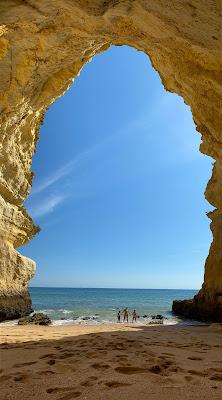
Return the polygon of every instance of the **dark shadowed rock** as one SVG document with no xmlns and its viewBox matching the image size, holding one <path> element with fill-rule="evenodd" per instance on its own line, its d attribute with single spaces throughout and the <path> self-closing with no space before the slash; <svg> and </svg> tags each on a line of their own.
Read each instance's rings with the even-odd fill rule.
<svg viewBox="0 0 222 400">
<path fill-rule="evenodd" d="M 164 318 L 162 315 L 158 314 L 156 315 L 152 315 L 151 318 L 154 319 L 159 320 L 163 320 Z"/>
<path fill-rule="evenodd" d="M 206 299 L 205 293 L 200 291 L 193 299 L 185 300 L 173 300 L 172 310 L 175 314 L 181 317 L 186 319 L 190 319 L 199 320 L 207 322 L 222 322 L 222 296 L 220 292 L 217 292 L 213 294 Z"/>
<path fill-rule="evenodd" d="M 4 296 L 0 294 L 0 321 L 11 320 L 20 318 L 24 316 L 26 316 L 33 312 L 31 305 L 31 298 L 28 291 L 23 289 L 22 293 L 8 296 Z"/>
<path fill-rule="evenodd" d="M 19 318 L 18 325 L 47 325 L 51 324 L 51 320 L 46 314 L 42 313 L 35 313 L 35 314 L 21 318 L 20 319 Z"/>
</svg>

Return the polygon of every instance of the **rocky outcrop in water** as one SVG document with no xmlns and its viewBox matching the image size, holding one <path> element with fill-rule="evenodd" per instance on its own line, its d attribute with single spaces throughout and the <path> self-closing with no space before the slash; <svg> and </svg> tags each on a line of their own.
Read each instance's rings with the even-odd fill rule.
<svg viewBox="0 0 222 400">
<path fill-rule="evenodd" d="M 47 325 L 51 324 L 51 320 L 46 314 L 42 313 L 35 313 L 35 314 L 28 316 L 23 317 L 18 321 L 18 325 Z"/>
<path fill-rule="evenodd" d="M 192 319 L 206 321 L 218 322 L 222 322 L 222 309 L 221 304 L 219 300 L 221 296 L 221 294 L 214 293 L 214 297 L 205 299 L 205 292 L 202 297 L 202 291 L 200 291 L 198 295 L 193 298 L 195 299 L 185 300 L 177 300 L 173 301 L 172 310 L 175 314 L 184 318 L 188 319 Z"/>
<path fill-rule="evenodd" d="M 152 320 L 162 320 L 165 318 L 160 314 L 156 314 L 158 315 L 153 315 L 151 316 Z"/>
<path fill-rule="evenodd" d="M 146 53 L 159 74 L 166 89 L 183 97 L 185 103 L 190 106 L 196 126 L 202 137 L 201 151 L 215 159 L 212 177 L 209 182 L 205 193 L 206 199 L 216 208 L 209 215 L 213 237 L 213 241 L 206 261 L 204 283 L 201 291 L 195 299 L 195 309 L 199 317 L 205 318 L 206 313 L 210 318 L 215 319 L 215 312 L 220 315 L 222 307 L 222 282 L 222 139 L 221 36 L 221 7 L 219 2 L 173 0 L 169 3 L 161 0 L 112 0 L 108 1 L 92 0 L 78 0 L 74 1 L 56 0 L 52 2 L 45 0 L 15 0 L 0 2 L 0 107 L 1 113 L 0 156 L 0 314 L 2 319 L 13 318 L 30 312 L 31 304 L 27 289 L 28 283 L 35 271 L 35 263 L 17 252 L 16 248 L 29 242 L 38 230 L 22 205 L 31 189 L 33 174 L 31 167 L 40 128 L 45 112 L 52 103 L 67 90 L 84 65 L 95 55 L 114 45 L 128 45 Z M 190 311 L 190 303 L 184 302 L 183 313 Z"/>
</svg>

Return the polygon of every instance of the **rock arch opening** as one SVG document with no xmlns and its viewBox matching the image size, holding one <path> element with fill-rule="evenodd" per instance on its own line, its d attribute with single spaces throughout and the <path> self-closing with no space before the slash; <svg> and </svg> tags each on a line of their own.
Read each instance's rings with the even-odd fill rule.
<svg viewBox="0 0 222 400">
<path fill-rule="evenodd" d="M 222 170 L 221 163 L 221 128 L 220 124 L 221 100 L 220 73 L 221 69 L 219 37 L 220 27 L 219 13 L 216 6 L 201 4 L 197 7 L 191 7 L 187 4 L 177 2 L 170 7 L 165 6 L 159 1 L 148 2 L 139 1 L 109 2 L 92 1 L 90 4 L 80 1 L 73 3 L 55 1 L 51 7 L 46 0 L 40 6 L 32 7 L 26 2 L 15 1 L 6 8 L 1 5 L 1 36 L 0 40 L 1 74 L 0 86 L 2 95 L 0 101 L 1 111 L 1 179 L 0 183 L 1 203 L 1 286 L 0 309 L 1 319 L 10 318 L 29 312 L 31 307 L 30 299 L 27 290 L 27 284 L 34 271 L 34 262 L 20 255 L 15 249 L 30 240 L 38 230 L 25 210 L 23 204 L 32 184 L 31 162 L 44 112 L 69 86 L 84 64 L 95 55 L 107 49 L 111 44 L 131 46 L 148 54 L 154 67 L 159 73 L 166 89 L 183 97 L 185 102 L 190 105 L 195 123 L 202 136 L 201 151 L 215 159 L 213 174 L 206 191 L 206 198 L 216 209 L 210 213 L 213 241 L 206 262 L 203 288 L 191 302 L 174 303 L 174 310 L 183 315 L 205 319 L 220 320 L 222 315 L 222 289 L 221 212 L 222 208 L 221 183 Z M 204 15 L 210 16 L 207 27 Z"/>
<path fill-rule="evenodd" d="M 104 287 L 176 288 L 187 289 L 200 288 L 203 278 L 203 263 L 207 254 L 211 237 L 205 212 L 208 206 L 204 201 L 203 193 L 211 170 L 211 161 L 199 153 L 200 140 L 193 123 L 190 111 L 181 98 L 164 90 L 158 75 L 154 70 L 145 54 L 127 46 L 113 47 L 93 58 L 92 62 L 86 65 L 78 78 L 66 94 L 55 103 L 46 114 L 32 168 L 35 172 L 32 190 L 25 205 L 29 213 L 41 228 L 41 233 L 20 251 L 37 262 L 37 270 L 31 285 L 39 286 Z"/>
</svg>

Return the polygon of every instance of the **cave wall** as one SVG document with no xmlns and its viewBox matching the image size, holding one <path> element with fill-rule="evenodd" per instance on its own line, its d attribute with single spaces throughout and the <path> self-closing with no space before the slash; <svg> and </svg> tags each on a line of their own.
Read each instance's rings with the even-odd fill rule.
<svg viewBox="0 0 222 400">
<path fill-rule="evenodd" d="M 23 203 L 31 188 L 33 173 L 31 169 L 32 159 L 45 111 L 53 102 L 67 90 L 84 65 L 95 55 L 107 49 L 111 45 L 128 45 L 146 53 L 150 57 L 153 67 L 157 70 L 166 89 L 183 97 L 185 103 L 190 106 L 196 126 L 202 137 L 201 151 L 214 158 L 215 162 L 212 176 L 205 193 L 207 199 L 216 209 L 209 214 L 213 240 L 206 262 L 203 287 L 195 299 L 188 303 L 178 302 L 174 303 L 174 310 L 178 313 L 213 319 L 222 316 L 222 134 L 221 126 L 222 115 L 222 52 L 221 23 L 222 14 L 220 4 L 217 0 L 170 0 L 53 0 L 0 0 L 0 108 L 1 112 L 0 153 L 0 320 L 30 313 L 31 303 L 27 288 L 28 282 L 35 272 L 35 263 L 17 252 L 16 248 L 28 242 L 39 230 L 25 210 Z"/>
</svg>

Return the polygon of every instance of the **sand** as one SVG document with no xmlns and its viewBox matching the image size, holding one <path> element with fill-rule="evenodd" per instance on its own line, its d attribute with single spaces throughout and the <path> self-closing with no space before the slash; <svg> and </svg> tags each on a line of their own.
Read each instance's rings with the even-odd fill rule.
<svg viewBox="0 0 222 400">
<path fill-rule="evenodd" d="M 145 326 L 119 325 L 42 327 L 38 326 L 1 326 L 1 379 L 0 398 L 6 400 L 53 400 L 89 399 L 96 400 L 131 400 L 156 399 L 184 400 L 188 399 L 209 400 L 222 400 L 222 326 L 218 324 L 207 326 Z"/>
</svg>

